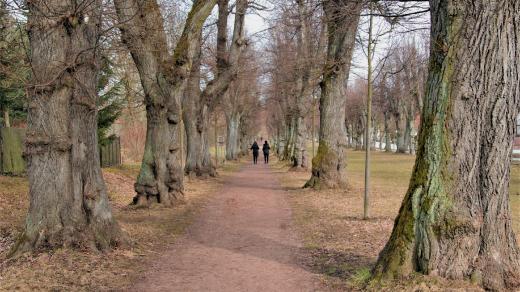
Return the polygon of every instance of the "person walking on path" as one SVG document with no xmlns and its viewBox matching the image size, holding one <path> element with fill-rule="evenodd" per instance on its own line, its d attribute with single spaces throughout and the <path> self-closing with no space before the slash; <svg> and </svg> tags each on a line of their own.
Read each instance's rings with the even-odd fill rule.
<svg viewBox="0 0 520 292">
<path fill-rule="evenodd" d="M 269 153 L 270 147 L 268 143 L 268 141 L 264 141 L 266 142 L 263 144 L 262 152 L 263 150 L 264 158 L 264 163 L 267 164 L 269 163 Z"/>
<path fill-rule="evenodd" d="M 253 151 L 253 163 L 256 164 L 257 164 L 257 162 L 259 154 L 259 149 L 260 149 L 256 141 L 255 140 L 251 148 Z"/>
</svg>

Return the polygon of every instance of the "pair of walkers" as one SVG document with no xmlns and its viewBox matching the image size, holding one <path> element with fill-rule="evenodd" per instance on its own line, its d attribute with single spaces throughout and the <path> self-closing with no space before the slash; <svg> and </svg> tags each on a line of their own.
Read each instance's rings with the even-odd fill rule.
<svg viewBox="0 0 520 292">
<path fill-rule="evenodd" d="M 253 163 L 256 164 L 257 164 L 259 153 L 260 148 L 256 141 L 255 140 L 251 148 L 251 149 L 253 152 Z M 264 155 L 264 163 L 267 164 L 269 163 L 269 153 L 270 147 L 267 140 L 265 143 L 263 144 L 262 151 Z"/>
</svg>

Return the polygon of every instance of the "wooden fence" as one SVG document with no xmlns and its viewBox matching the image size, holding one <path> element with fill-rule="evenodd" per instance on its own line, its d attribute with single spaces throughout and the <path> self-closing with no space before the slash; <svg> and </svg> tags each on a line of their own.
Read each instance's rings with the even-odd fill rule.
<svg viewBox="0 0 520 292">
<path fill-rule="evenodd" d="M 25 174 L 26 166 L 23 156 L 23 149 L 25 133 L 25 129 L 15 128 L 0 128 L 0 174 L 17 176 Z M 119 137 L 113 137 L 104 145 L 100 145 L 99 150 L 101 167 L 108 167 L 121 165 L 121 145 Z"/>
<path fill-rule="evenodd" d="M 121 145 L 119 137 L 113 137 L 104 145 L 100 145 L 100 157 L 101 167 L 110 167 L 114 166 L 121 165 L 122 161 L 121 160 Z"/>
<path fill-rule="evenodd" d="M 15 128 L 0 128 L 0 173 L 8 175 L 14 175 L 16 176 L 25 174 L 25 162 L 23 158 L 23 140 L 25 136 L 25 129 Z"/>
</svg>

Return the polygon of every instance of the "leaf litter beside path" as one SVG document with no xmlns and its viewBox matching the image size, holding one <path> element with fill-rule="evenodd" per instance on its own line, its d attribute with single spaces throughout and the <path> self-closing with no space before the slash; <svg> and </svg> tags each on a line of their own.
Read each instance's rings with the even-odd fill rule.
<svg viewBox="0 0 520 292">
<path fill-rule="evenodd" d="M 315 273 L 319 274 L 326 287 L 332 291 L 478 291 L 481 289 L 466 282 L 445 281 L 441 279 L 416 275 L 407 279 L 382 286 L 366 286 L 372 268 L 391 233 L 394 221 L 407 188 L 414 160 L 414 156 L 379 153 L 373 153 L 370 211 L 371 216 L 369 220 L 362 220 L 363 208 L 364 175 L 363 168 L 363 151 L 348 151 L 348 161 L 347 174 L 349 178 L 349 187 L 345 190 L 315 191 L 301 188 L 310 176 L 310 172 L 288 172 L 289 167 L 284 162 L 278 162 L 273 165 L 273 170 L 278 173 L 281 184 L 286 188 L 293 211 L 293 219 L 304 244 L 304 257 L 301 261 Z"/>
<path fill-rule="evenodd" d="M 103 170 L 109 196 L 115 217 L 122 228 L 134 243 L 132 247 L 125 249 L 117 249 L 111 252 L 102 253 L 65 249 L 25 256 L 15 260 L 7 259 L 6 255 L 19 233 L 20 234 L 28 207 L 28 186 L 25 178 L 0 176 L 0 291 L 109 291 L 125 289 L 140 279 L 147 268 L 178 236 L 182 235 L 202 205 L 222 184 L 222 178 L 238 168 L 234 163 L 228 163 L 221 173 L 221 178 L 202 180 L 186 178 L 185 193 L 185 202 L 173 208 L 166 208 L 156 205 L 148 209 L 130 209 L 128 205 L 134 195 L 133 185 L 139 170 L 139 165 L 127 165 Z"/>
</svg>

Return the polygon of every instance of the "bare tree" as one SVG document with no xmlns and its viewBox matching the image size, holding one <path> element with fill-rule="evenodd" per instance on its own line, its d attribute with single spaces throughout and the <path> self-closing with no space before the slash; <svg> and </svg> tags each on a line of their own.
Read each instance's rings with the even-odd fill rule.
<svg viewBox="0 0 520 292">
<path fill-rule="evenodd" d="M 159 6 L 155 0 L 114 0 L 119 21 L 119 25 L 123 41 L 128 48 L 139 72 L 142 85 L 145 95 L 145 101 L 147 109 L 147 136 L 144 154 L 140 172 L 135 187 L 137 194 L 133 202 L 140 205 L 155 201 L 170 206 L 183 195 L 183 170 L 181 165 L 179 133 L 180 133 L 181 109 L 180 105 L 191 69 L 194 55 L 200 46 L 199 37 L 204 23 L 218 0 L 198 0 L 194 2 L 185 24 L 184 30 L 176 45 L 172 56 L 168 50 L 167 41 Z"/>
<path fill-rule="evenodd" d="M 247 151 L 250 144 L 251 127 L 254 123 L 258 109 L 258 74 L 259 69 L 256 60 L 258 56 L 252 47 L 248 46 L 241 55 L 238 65 L 240 69 L 237 73 L 237 78 L 231 83 L 229 92 L 223 97 L 222 106 L 226 119 L 227 130 L 226 153 L 226 159 L 231 160 L 236 159 L 242 154 Z"/>
<path fill-rule="evenodd" d="M 312 163 L 312 176 L 304 186 L 315 188 L 333 188 L 346 186 L 346 176 L 345 172 L 347 139 L 345 123 L 345 104 L 346 100 L 345 89 L 345 84 L 348 77 L 355 41 L 363 1 L 343 0 L 330 0 L 322 2 L 327 26 L 328 40 L 327 56 L 321 84 L 320 113 L 320 130 L 319 135 L 320 139 L 317 154 Z"/>
<path fill-rule="evenodd" d="M 238 61 L 242 51 L 246 44 L 244 37 L 244 26 L 245 14 L 249 3 L 245 0 L 238 0 L 236 3 L 236 10 L 232 40 L 228 46 L 227 27 L 229 12 L 229 0 L 221 0 L 218 2 L 219 8 L 219 15 L 217 23 L 217 49 L 216 58 L 217 64 L 216 77 L 209 82 L 202 92 L 200 88 L 200 60 L 194 63 L 191 74 L 190 80 L 190 84 L 184 98 L 184 108 L 183 113 L 186 132 L 188 149 L 185 170 L 186 174 L 194 173 L 198 176 L 213 176 L 217 173 L 212 163 L 209 151 L 208 131 L 210 114 L 226 93 L 232 81 L 236 79 L 238 68 Z"/>
<path fill-rule="evenodd" d="M 271 32 L 270 65 L 267 69 L 270 74 L 270 98 L 277 101 L 281 108 L 283 118 L 276 121 L 283 124 L 283 150 L 280 154 L 281 160 L 291 160 L 292 170 L 306 169 L 308 161 L 306 148 L 308 135 L 307 123 L 306 119 L 312 109 L 312 93 L 317 86 L 321 75 L 325 50 L 326 37 L 324 24 L 322 20 L 322 13 L 319 9 L 319 1 L 309 0 L 298 0 L 294 1 L 284 1 L 279 3 L 276 16 L 272 21 L 274 27 Z M 279 132 L 277 136 L 282 136 Z"/>
</svg>

